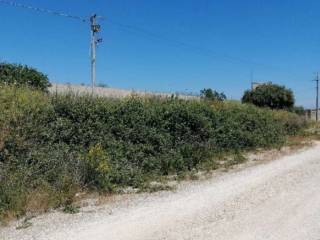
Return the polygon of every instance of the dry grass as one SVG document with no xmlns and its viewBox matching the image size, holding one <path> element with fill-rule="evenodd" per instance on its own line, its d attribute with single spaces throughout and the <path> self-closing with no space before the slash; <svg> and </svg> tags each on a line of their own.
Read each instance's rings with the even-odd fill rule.
<svg viewBox="0 0 320 240">
<path fill-rule="evenodd" d="M 27 213 L 32 215 L 37 214 L 41 214 L 47 211 L 47 210 L 51 204 L 50 203 L 52 200 L 48 191 L 43 191 L 39 190 L 31 193 L 27 196 L 26 205 L 26 211 Z"/>
</svg>

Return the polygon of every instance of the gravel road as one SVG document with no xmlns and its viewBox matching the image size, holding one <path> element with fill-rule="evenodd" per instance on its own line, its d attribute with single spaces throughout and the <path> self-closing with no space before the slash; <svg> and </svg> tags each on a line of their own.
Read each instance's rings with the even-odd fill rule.
<svg viewBox="0 0 320 240">
<path fill-rule="evenodd" d="M 320 240 L 320 145 L 318 144 L 313 147 L 279 159 L 221 174 L 208 180 L 198 181 L 181 185 L 177 191 L 135 196 L 122 201 L 92 208 L 84 209 L 77 215 L 68 215 L 57 212 L 50 213 L 31 220 L 33 225 L 26 229 L 16 230 L 15 226 L 0 228 L 0 239 L 11 240 L 39 240 L 72 240 L 162 240 L 166 239 L 171 240 L 189 239 L 196 240 L 263 240 L 269 239 L 280 240 Z"/>
</svg>

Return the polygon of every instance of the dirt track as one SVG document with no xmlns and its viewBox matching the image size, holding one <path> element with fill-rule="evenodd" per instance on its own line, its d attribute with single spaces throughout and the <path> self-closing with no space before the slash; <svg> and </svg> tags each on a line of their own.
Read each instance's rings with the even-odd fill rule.
<svg viewBox="0 0 320 240">
<path fill-rule="evenodd" d="M 26 229 L 16 230 L 14 226 L 0 229 L 0 239 L 10 240 L 39 239 L 52 240 L 65 240 L 69 239 L 84 240 L 90 239 L 99 240 L 162 240 L 166 239 L 175 240 L 183 239 L 202 240 L 264 240 L 269 239 L 280 240 L 320 240 L 320 147 L 318 143 L 315 147 L 296 154 L 237 171 L 226 173 L 208 180 L 185 184 L 175 192 L 164 192 L 151 195 L 144 195 L 134 198 L 116 206 L 100 207 L 86 211 L 76 215 L 67 215 L 55 212 L 37 218 L 32 220 L 33 226 Z"/>
</svg>

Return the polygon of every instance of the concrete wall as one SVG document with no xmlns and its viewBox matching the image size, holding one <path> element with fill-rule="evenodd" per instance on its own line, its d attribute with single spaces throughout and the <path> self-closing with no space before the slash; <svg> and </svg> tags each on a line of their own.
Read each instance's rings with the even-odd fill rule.
<svg viewBox="0 0 320 240">
<path fill-rule="evenodd" d="M 306 118 L 311 120 L 316 121 L 316 110 L 306 110 Z M 318 113 L 319 121 L 320 119 L 320 111 L 319 109 Z"/>
<path fill-rule="evenodd" d="M 122 98 L 130 96 L 134 94 L 134 95 L 143 96 L 141 97 L 148 96 L 152 96 L 169 97 L 173 94 L 169 93 L 157 93 L 138 91 L 131 90 L 127 90 L 112 88 L 96 87 L 94 91 L 94 95 L 99 96 L 111 98 Z M 53 83 L 51 87 L 49 88 L 49 92 L 53 94 L 64 94 L 72 92 L 72 93 L 79 94 L 89 94 L 93 93 L 91 87 L 87 86 L 78 85 L 72 84 L 59 84 Z M 196 96 L 184 95 L 177 95 L 179 99 L 192 100 L 197 100 L 200 98 Z"/>
</svg>

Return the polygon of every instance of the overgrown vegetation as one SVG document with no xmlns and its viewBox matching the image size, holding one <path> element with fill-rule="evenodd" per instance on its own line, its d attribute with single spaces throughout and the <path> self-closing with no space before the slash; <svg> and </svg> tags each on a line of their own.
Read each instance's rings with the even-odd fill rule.
<svg viewBox="0 0 320 240">
<path fill-rule="evenodd" d="M 29 67 L 25 65 L 16 64 L 2 63 L 0 61 L 0 84 L 14 85 L 19 86 L 26 86 L 31 87 L 35 89 L 43 91 L 47 91 L 47 90 L 50 85 L 48 78 L 46 75 L 40 72 L 33 68 Z"/>
<path fill-rule="evenodd" d="M 242 161 L 240 152 L 247 149 L 277 147 L 284 144 L 288 135 L 296 134 L 306 123 L 293 113 L 273 111 L 235 102 L 186 101 L 177 99 L 173 97 L 165 99 L 132 97 L 120 100 L 71 95 L 59 96 L 50 96 L 43 93 L 25 88 L 18 88 L 10 86 L 0 86 L 0 217 L 17 217 L 35 209 L 45 210 L 51 207 L 65 206 L 66 211 L 72 210 L 72 200 L 77 192 L 86 189 L 111 192 L 123 187 L 142 188 L 146 183 L 171 174 L 183 174 L 201 168 L 208 169 L 217 167 L 217 160 L 225 153 L 232 153 L 236 156 L 230 165 Z"/>
</svg>

